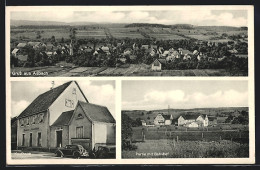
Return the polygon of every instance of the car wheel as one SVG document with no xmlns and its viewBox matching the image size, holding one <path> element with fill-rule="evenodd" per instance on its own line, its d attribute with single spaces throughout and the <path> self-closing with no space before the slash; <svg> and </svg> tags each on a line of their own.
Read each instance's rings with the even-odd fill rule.
<svg viewBox="0 0 260 170">
<path fill-rule="evenodd" d="M 73 157 L 79 159 L 80 157 L 81 156 L 79 152 L 74 152 L 73 156 L 75 156 Z"/>
<path fill-rule="evenodd" d="M 63 157 L 63 154 L 59 151 L 56 152 L 56 157 Z"/>
<path fill-rule="evenodd" d="M 108 158 L 109 156 L 108 157 L 108 152 L 104 150 L 103 150 L 99 151 L 99 152 L 97 157 L 100 158 Z"/>
</svg>

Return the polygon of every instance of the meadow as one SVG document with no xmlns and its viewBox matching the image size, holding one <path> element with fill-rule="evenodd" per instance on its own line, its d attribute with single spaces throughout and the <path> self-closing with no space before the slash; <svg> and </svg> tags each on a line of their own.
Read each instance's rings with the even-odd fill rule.
<svg viewBox="0 0 260 170">
<path fill-rule="evenodd" d="M 228 140 L 216 141 L 207 142 L 203 141 L 181 141 L 177 142 L 172 140 L 163 139 L 161 140 L 147 140 L 144 142 L 138 142 L 133 144 L 137 146 L 137 150 L 122 150 L 122 158 L 244 158 L 249 157 L 249 144 L 242 144 Z"/>
</svg>

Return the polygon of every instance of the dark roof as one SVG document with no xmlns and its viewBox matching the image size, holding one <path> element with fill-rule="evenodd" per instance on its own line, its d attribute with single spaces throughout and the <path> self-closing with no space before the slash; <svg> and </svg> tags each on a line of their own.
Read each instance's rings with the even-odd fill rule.
<svg viewBox="0 0 260 170">
<path fill-rule="evenodd" d="M 115 123 L 115 120 L 107 108 L 108 107 L 101 106 L 94 104 L 84 102 L 80 101 L 79 100 L 79 105 L 80 105 L 87 116 L 88 117 L 93 121 L 109 123 Z"/>
<path fill-rule="evenodd" d="M 209 121 L 213 121 L 218 119 L 217 118 L 213 116 L 209 116 L 208 119 Z"/>
<path fill-rule="evenodd" d="M 180 115 L 186 120 L 197 119 L 199 116 L 200 115 Z"/>
<path fill-rule="evenodd" d="M 165 120 L 170 120 L 171 115 L 161 115 L 163 116 Z"/>
<path fill-rule="evenodd" d="M 158 61 L 162 64 L 166 64 L 166 59 L 158 59 Z"/>
<path fill-rule="evenodd" d="M 65 89 L 70 85 L 72 81 L 71 81 L 64 84 L 46 92 L 40 95 L 17 117 L 20 118 L 25 117 L 41 112 L 46 111 L 51 105 Z"/>
<path fill-rule="evenodd" d="M 55 126 L 68 125 L 69 122 L 73 114 L 74 110 L 69 110 L 71 111 L 63 112 L 53 124 L 52 126 Z"/>
</svg>

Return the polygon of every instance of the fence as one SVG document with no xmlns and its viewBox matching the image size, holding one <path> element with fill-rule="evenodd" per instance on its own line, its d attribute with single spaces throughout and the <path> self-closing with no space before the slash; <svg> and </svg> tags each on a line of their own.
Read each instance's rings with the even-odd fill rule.
<svg viewBox="0 0 260 170">
<path fill-rule="evenodd" d="M 249 131 L 233 130 L 227 130 L 207 131 L 171 131 L 167 130 L 163 131 L 147 130 L 149 131 L 142 129 L 136 129 L 133 131 L 133 135 L 132 137 L 133 141 L 153 140 L 168 139 L 172 139 L 184 141 L 201 141 L 199 140 L 205 141 L 209 141 L 228 140 L 235 141 L 239 142 L 248 143 L 249 135 Z"/>
</svg>

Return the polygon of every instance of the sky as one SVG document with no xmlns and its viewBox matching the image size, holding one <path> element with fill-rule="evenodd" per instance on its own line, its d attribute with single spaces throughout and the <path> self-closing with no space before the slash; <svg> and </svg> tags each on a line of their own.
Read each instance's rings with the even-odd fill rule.
<svg viewBox="0 0 260 170">
<path fill-rule="evenodd" d="M 146 110 L 167 109 L 169 104 L 171 109 L 182 109 L 201 108 L 224 107 L 248 107 L 248 81 L 227 81 L 213 80 L 209 81 L 203 80 L 196 81 L 184 80 L 172 81 L 174 80 L 166 80 L 158 81 L 150 80 L 144 81 L 138 80 L 140 81 L 122 81 L 122 110 Z"/>
<path fill-rule="evenodd" d="M 51 81 L 12 81 L 11 84 L 11 115 L 12 117 L 17 116 L 37 97 L 41 94 L 49 90 L 52 86 Z M 77 81 L 79 85 L 89 102 L 95 104 L 106 106 L 111 113 L 114 117 L 115 119 L 115 82 L 113 81 L 105 81 L 98 80 L 94 81 Z M 68 81 L 55 81 L 55 86 L 53 87 L 56 87 L 63 84 L 67 82 Z"/>
<path fill-rule="evenodd" d="M 131 10 L 125 11 L 116 10 L 82 11 L 67 11 L 59 9 L 50 11 L 19 11 L 11 12 L 11 19 L 16 20 L 48 21 L 73 22 L 95 22 L 100 23 L 104 22 L 117 23 L 145 23 L 168 24 L 189 24 L 203 26 L 234 26 L 238 27 L 243 26 L 247 26 L 247 10 L 210 10 L 206 8 L 202 8 L 199 10 L 195 8 L 192 10 L 169 10 L 167 7 L 167 10 Z"/>
</svg>

